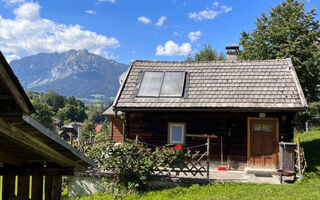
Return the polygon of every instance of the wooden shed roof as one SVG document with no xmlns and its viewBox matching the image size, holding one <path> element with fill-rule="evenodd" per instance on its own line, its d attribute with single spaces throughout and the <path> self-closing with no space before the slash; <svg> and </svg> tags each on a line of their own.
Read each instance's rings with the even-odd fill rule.
<svg viewBox="0 0 320 200">
<path fill-rule="evenodd" d="M 130 66 L 125 81 L 122 85 L 115 100 L 114 105 L 115 110 L 119 110 L 123 111 L 130 110 L 158 110 L 189 110 L 193 109 L 202 110 L 225 110 L 229 111 L 238 110 L 303 110 L 308 106 L 306 101 L 294 68 L 290 59 L 279 59 L 275 60 L 237 61 L 186 62 L 156 61 L 133 61 Z M 147 98 L 137 97 L 138 88 L 141 83 L 142 75 L 145 71 L 152 72 L 181 71 L 187 72 L 183 96 L 179 98 Z"/>
<path fill-rule="evenodd" d="M 79 169 L 83 169 L 89 166 L 95 166 L 95 163 L 78 151 L 57 135 L 34 120 L 30 115 L 34 110 L 34 109 L 29 99 L 25 93 L 17 78 L 6 61 L 1 52 L 0 53 L 0 161 L 11 164 L 12 165 L 21 166 L 35 162 L 53 162 L 65 167 L 75 167 Z"/>
</svg>

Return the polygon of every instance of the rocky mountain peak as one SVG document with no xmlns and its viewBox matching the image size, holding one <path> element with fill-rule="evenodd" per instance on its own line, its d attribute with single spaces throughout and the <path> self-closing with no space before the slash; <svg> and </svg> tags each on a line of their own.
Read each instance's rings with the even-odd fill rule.
<svg viewBox="0 0 320 200">
<path fill-rule="evenodd" d="M 22 84 L 27 91 L 45 92 L 52 89 L 61 94 L 68 96 L 72 95 L 81 98 L 89 99 L 96 94 L 100 94 L 108 98 L 115 95 L 118 88 L 118 78 L 123 72 L 127 70 L 128 66 L 124 64 L 118 63 L 112 60 L 106 59 L 98 55 L 93 54 L 84 49 L 80 50 L 71 50 L 60 53 L 41 53 L 36 55 L 25 57 L 19 60 L 13 60 L 10 64 Z"/>
</svg>

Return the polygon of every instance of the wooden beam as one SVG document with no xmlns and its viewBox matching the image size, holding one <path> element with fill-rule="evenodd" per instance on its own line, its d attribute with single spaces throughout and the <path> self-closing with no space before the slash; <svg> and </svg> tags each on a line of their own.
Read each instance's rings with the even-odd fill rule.
<svg viewBox="0 0 320 200">
<path fill-rule="evenodd" d="M 53 176 L 52 179 L 52 192 L 51 197 L 52 197 L 51 199 L 55 200 L 59 200 L 61 199 L 62 187 L 62 176 Z"/>
<path fill-rule="evenodd" d="M 73 160 L 70 159 L 59 152 L 40 141 L 37 138 L 33 137 L 14 126 L 7 123 L 4 120 L 0 119 L 0 132 L 1 132 L 13 139 L 19 142 L 23 145 L 25 145 L 32 149 L 33 149 L 41 155 L 42 155 L 64 166 L 77 166 L 81 168 L 83 168 Z"/>
<path fill-rule="evenodd" d="M 31 194 L 32 198 L 30 199 L 35 200 L 43 200 L 43 176 L 32 176 L 32 196 Z"/>
<path fill-rule="evenodd" d="M 54 141 L 60 145 L 74 154 L 74 157 L 76 157 L 80 160 L 83 161 L 81 162 L 87 166 L 89 166 L 96 167 L 96 163 L 92 160 L 87 157 L 76 149 L 70 145 L 57 134 L 54 133 L 40 124 L 31 117 L 27 115 L 23 114 L 22 116 L 23 120 L 40 132 L 40 133 L 44 135 L 50 139 Z M 77 167 L 81 168 L 80 169 L 85 167 L 82 165 Z"/>
<path fill-rule="evenodd" d="M 52 183 L 53 179 L 52 181 L 52 176 L 46 176 L 45 179 L 45 200 L 55 200 L 53 199 L 52 198 Z"/>
<path fill-rule="evenodd" d="M 11 156 L 7 153 L 0 152 L 0 161 L 2 161 L 2 162 L 18 166 L 20 166 L 24 163 L 21 160 Z M 1 167 L 0 169 L 1 171 Z"/>
<path fill-rule="evenodd" d="M 6 62 L 4 58 L 0 56 L 1 61 L 0 64 L 0 79 L 6 86 L 10 92 L 17 103 L 24 112 L 24 113 L 31 114 L 32 111 L 31 110 L 23 95 L 16 84 L 9 75 L 7 70 L 4 68 L 6 68 L 5 65 L 7 65 L 7 68 L 10 67 Z"/>
<path fill-rule="evenodd" d="M 26 175 L 27 176 L 18 176 L 18 194 L 19 198 L 25 199 L 29 199 L 30 180 L 30 176 Z"/>
<path fill-rule="evenodd" d="M 45 199 L 48 200 L 60 200 L 61 198 L 61 194 L 62 180 L 62 176 L 46 176 L 45 179 Z"/>
<path fill-rule="evenodd" d="M 1 112 L 0 115 L 0 117 L 6 118 L 17 117 L 22 117 L 22 113 L 20 112 Z"/>
<path fill-rule="evenodd" d="M 186 134 L 186 137 L 191 137 L 204 138 L 204 139 L 209 138 L 213 138 L 214 139 L 218 137 L 219 136 L 213 135 L 205 135 L 191 134 Z"/>
<path fill-rule="evenodd" d="M 2 195 L 2 199 L 4 199 L 5 200 L 15 196 L 15 176 L 13 175 L 6 175 L 8 176 L 3 176 L 3 180 Z"/>
<path fill-rule="evenodd" d="M 11 95 L 7 94 L 0 94 L 0 100 L 6 100 L 13 99 Z"/>
<path fill-rule="evenodd" d="M 75 171 L 74 167 L 60 167 L 62 168 L 52 167 L 45 168 L 37 167 L 29 167 L 23 166 L 25 167 L 0 167 L 0 175 L 17 175 L 21 176 L 26 175 L 34 175 L 38 176 L 49 175 L 53 176 L 62 175 L 68 176 L 73 175 L 75 175 Z"/>
</svg>

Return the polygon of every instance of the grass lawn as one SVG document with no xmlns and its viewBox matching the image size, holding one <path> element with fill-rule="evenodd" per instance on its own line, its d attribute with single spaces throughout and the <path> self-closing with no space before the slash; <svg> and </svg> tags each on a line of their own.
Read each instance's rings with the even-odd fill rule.
<svg viewBox="0 0 320 200">
<path fill-rule="evenodd" d="M 306 133 L 295 135 L 301 137 L 301 144 L 305 151 L 308 164 L 307 172 L 303 180 L 304 181 L 297 181 L 293 184 L 279 185 L 246 183 L 224 182 L 217 182 L 210 184 L 201 186 L 197 185 L 193 185 L 189 187 L 179 187 L 156 191 L 152 191 L 140 194 L 127 195 L 121 199 L 128 200 L 148 200 L 181 199 L 185 200 L 194 199 L 199 199 L 203 200 L 210 199 L 282 199 L 320 199 L 320 131 L 311 131 Z M 113 196 L 104 194 L 95 194 L 95 195 L 73 199 L 84 200 L 113 199 Z"/>
</svg>

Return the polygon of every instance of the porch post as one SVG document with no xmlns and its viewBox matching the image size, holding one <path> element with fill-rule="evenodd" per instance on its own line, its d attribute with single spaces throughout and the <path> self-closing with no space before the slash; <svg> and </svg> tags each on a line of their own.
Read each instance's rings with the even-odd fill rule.
<svg viewBox="0 0 320 200">
<path fill-rule="evenodd" d="M 210 173 L 209 175 L 210 167 L 210 138 L 207 138 L 207 180 L 209 183 L 210 179 Z"/>
</svg>

